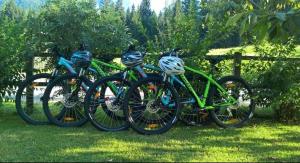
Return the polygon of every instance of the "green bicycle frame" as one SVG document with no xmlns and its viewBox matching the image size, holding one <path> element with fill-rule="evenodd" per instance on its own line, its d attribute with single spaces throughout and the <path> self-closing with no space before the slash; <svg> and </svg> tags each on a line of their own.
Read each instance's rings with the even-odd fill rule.
<svg viewBox="0 0 300 163">
<path fill-rule="evenodd" d="M 124 71 L 125 69 L 125 67 L 120 66 L 122 65 L 114 64 L 106 63 L 102 61 L 96 59 L 92 59 L 91 66 L 96 72 L 100 77 L 104 77 L 109 76 L 109 73 L 105 72 L 102 67 L 105 67 L 110 68 L 114 70 L 120 71 Z M 108 83 L 108 85 L 115 94 L 117 91 L 117 89 L 115 85 L 111 83 Z M 133 73 L 129 73 L 130 78 L 135 78 L 135 77 Z"/>
<path fill-rule="evenodd" d="M 231 105 L 237 102 L 237 100 L 228 94 L 224 88 L 219 84 L 218 84 L 216 80 L 213 79 L 213 75 L 211 74 L 207 75 L 205 72 L 198 70 L 196 70 L 187 66 L 185 66 L 185 70 L 187 70 L 197 74 L 200 75 L 208 80 L 206 84 L 205 90 L 204 92 L 203 99 L 200 99 L 196 92 L 184 74 L 182 74 L 179 76 L 181 80 L 182 80 L 184 85 L 192 94 L 196 100 L 197 103 L 200 108 L 213 109 L 217 106 L 226 106 Z M 229 102 L 228 100 L 225 104 L 210 106 L 206 106 L 207 102 L 207 97 L 208 99 L 210 88 L 211 90 L 211 85 L 214 85 L 221 94 L 226 96 L 229 97 Z"/>
<path fill-rule="evenodd" d="M 96 59 L 93 59 L 91 63 L 91 67 L 96 70 L 97 73 L 102 77 L 109 76 L 109 73 L 107 73 L 100 67 L 107 67 L 112 69 L 114 70 L 123 71 L 127 70 L 125 69 L 127 68 L 117 64 L 112 64 L 106 63 Z M 136 81 L 138 80 L 138 78 L 133 70 L 128 70 L 130 71 L 127 71 L 126 75 L 128 75 L 128 78 L 131 82 L 131 80 Z M 161 71 L 160 68 L 158 68 L 152 65 L 146 64 L 145 63 L 144 68 L 151 70 L 157 71 Z M 117 89 L 115 85 L 111 83 L 108 83 L 108 85 L 111 89 L 114 92 L 112 93 L 117 93 Z M 143 71 L 139 68 L 136 69 L 140 69 L 137 71 Z"/>
</svg>

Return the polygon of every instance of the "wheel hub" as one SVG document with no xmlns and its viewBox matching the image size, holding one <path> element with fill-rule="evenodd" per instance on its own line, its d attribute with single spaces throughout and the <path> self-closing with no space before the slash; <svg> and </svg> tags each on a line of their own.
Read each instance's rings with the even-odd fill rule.
<svg viewBox="0 0 300 163">
<path fill-rule="evenodd" d="M 71 98 L 71 95 L 73 94 L 69 93 L 64 95 L 63 104 L 66 108 L 72 108 L 76 105 L 78 104 L 78 100 L 75 100 Z"/>
<path fill-rule="evenodd" d="M 108 98 L 108 100 L 107 98 L 105 102 L 107 106 L 107 109 L 113 112 L 115 112 L 119 111 L 121 107 L 120 106 L 120 105 L 114 103 L 114 99 L 112 99 Z"/>
<path fill-rule="evenodd" d="M 151 100 L 147 103 L 146 108 L 146 110 L 150 112 L 151 113 L 157 113 L 159 109 L 159 107 L 156 107 L 155 102 L 157 101 L 153 100 Z"/>
</svg>

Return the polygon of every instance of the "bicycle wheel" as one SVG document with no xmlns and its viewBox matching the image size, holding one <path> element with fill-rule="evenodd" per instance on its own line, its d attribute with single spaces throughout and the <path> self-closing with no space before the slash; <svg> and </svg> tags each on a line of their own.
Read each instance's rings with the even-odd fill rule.
<svg viewBox="0 0 300 163">
<path fill-rule="evenodd" d="M 87 118 L 84 112 L 84 98 L 86 91 L 92 84 L 87 78 L 83 77 L 79 77 L 76 75 L 64 75 L 57 78 L 51 82 L 48 86 L 45 91 L 44 97 L 43 104 L 44 111 L 49 121 L 61 127 L 72 127 L 81 126 L 87 122 Z"/>
<path fill-rule="evenodd" d="M 248 84 L 242 79 L 238 77 L 233 76 L 229 76 L 221 79 L 217 82 L 225 89 L 225 93 L 215 87 L 212 88 L 210 96 L 208 102 L 210 105 L 215 107 L 215 109 L 210 111 L 210 113 L 215 123 L 221 127 L 226 128 L 242 127 L 244 124 L 250 120 L 254 113 L 255 106 L 252 92 Z"/>
<path fill-rule="evenodd" d="M 42 74 L 38 74 L 31 77 L 23 81 L 19 84 L 17 93 L 16 94 L 15 103 L 17 112 L 22 119 L 29 124 L 36 125 L 42 125 L 49 124 L 49 122 L 43 111 L 42 98 L 44 94 L 44 92 L 48 83 L 51 79 L 52 78 L 51 74 L 48 74 L 44 73 Z"/>
<path fill-rule="evenodd" d="M 135 83 L 128 91 L 125 96 L 123 108 L 128 121 L 133 129 L 139 133 L 148 135 L 155 134 L 160 134 L 165 132 L 169 130 L 178 119 L 180 105 L 179 101 L 179 97 L 174 87 L 172 87 L 170 83 L 166 82 L 161 78 L 150 77 L 150 78 L 143 79 Z M 140 96 L 136 97 L 137 92 Z"/>
<path fill-rule="evenodd" d="M 118 131 L 123 130 L 128 128 L 129 126 L 127 122 L 122 109 L 122 105 L 124 101 L 124 97 L 127 90 L 129 89 L 130 83 L 122 78 L 121 76 L 110 76 L 112 77 L 107 77 L 97 81 L 95 83 L 88 92 L 85 98 L 85 111 L 89 119 L 93 125 L 98 129 L 105 131 Z"/>
</svg>

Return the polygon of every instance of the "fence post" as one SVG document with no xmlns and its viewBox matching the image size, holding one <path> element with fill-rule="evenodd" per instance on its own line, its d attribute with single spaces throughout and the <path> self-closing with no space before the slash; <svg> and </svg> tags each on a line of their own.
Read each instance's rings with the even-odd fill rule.
<svg viewBox="0 0 300 163">
<path fill-rule="evenodd" d="M 234 63 L 233 72 L 234 76 L 236 76 L 240 77 L 241 75 L 242 58 L 242 54 L 239 52 L 235 52 L 234 54 L 235 58 L 234 56 L 234 61 L 233 65 Z"/>
<path fill-rule="evenodd" d="M 30 78 L 33 74 L 34 60 L 34 59 L 33 55 L 29 54 L 27 54 L 25 58 L 25 67 L 26 79 Z M 26 107 L 29 114 L 33 112 L 33 105 L 34 101 L 33 96 L 34 91 L 31 86 L 31 85 L 26 88 Z"/>
</svg>

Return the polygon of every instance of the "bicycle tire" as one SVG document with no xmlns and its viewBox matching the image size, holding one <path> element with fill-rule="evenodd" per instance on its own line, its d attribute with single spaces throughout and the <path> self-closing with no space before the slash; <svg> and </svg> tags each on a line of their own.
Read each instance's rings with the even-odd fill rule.
<svg viewBox="0 0 300 163">
<path fill-rule="evenodd" d="M 85 116 L 84 111 L 78 115 L 78 117 L 73 117 L 73 120 L 76 120 L 75 122 L 72 122 L 72 120 L 66 120 L 66 118 L 71 119 L 68 117 L 62 117 L 65 119 L 60 118 L 56 115 L 54 115 L 49 106 L 49 101 L 52 90 L 56 85 L 65 80 L 72 79 L 78 79 L 82 81 L 90 87 L 92 83 L 86 78 L 84 77 L 79 77 L 75 74 L 65 74 L 67 75 L 63 75 L 53 80 L 47 87 L 44 94 L 43 107 L 45 114 L 50 122 L 60 127 L 79 127 L 85 124 L 88 120 L 89 119 Z M 74 111 L 75 104 L 73 107 L 67 107 L 63 104 L 64 105 L 62 109 L 68 109 L 70 110 L 69 112 Z M 62 115 L 63 111 L 59 111 L 59 114 L 57 115 Z M 78 109 L 77 111 L 76 109 L 74 114 L 77 114 Z M 68 111 L 66 111 L 64 110 L 64 114 L 65 113 Z M 77 120 L 78 118 L 80 118 L 78 122 Z M 83 102 L 81 103 L 80 101 L 80 104 L 83 104 Z M 82 109 L 83 111 L 83 106 Z"/>
<path fill-rule="evenodd" d="M 220 112 L 220 108 L 214 109 L 215 110 L 210 110 L 210 114 L 215 123 L 219 126 L 223 128 L 238 128 L 244 126 L 253 116 L 255 108 L 255 104 L 253 99 L 253 95 L 252 91 L 250 87 L 242 78 L 234 76 L 227 76 L 222 78 L 217 82 L 221 85 L 227 82 L 232 82 L 234 81 L 241 84 L 245 89 L 249 94 L 250 102 L 249 108 L 247 111 L 245 116 L 242 120 L 235 124 L 227 124 L 218 118 L 218 112 Z M 213 105 L 214 102 L 213 101 L 214 96 L 220 96 L 215 86 L 211 89 L 210 95 L 208 99 L 208 103 L 209 105 Z M 234 119 L 237 121 L 236 119 L 240 119 L 238 118 Z M 235 113 L 236 115 L 238 114 L 236 113 Z"/>
<path fill-rule="evenodd" d="M 177 122 L 180 110 L 180 107 L 179 96 L 175 88 L 168 82 L 163 81 L 162 77 L 147 77 L 149 78 L 142 79 L 133 84 L 128 91 L 124 99 L 123 111 L 126 116 L 128 122 L 129 122 L 132 129 L 141 134 L 149 135 L 160 134 L 164 133 L 171 129 L 172 126 Z M 160 129 L 154 130 L 149 130 L 147 124 L 146 125 L 145 123 L 146 127 L 140 127 L 139 128 L 138 123 L 149 122 L 150 128 L 152 128 L 152 123 L 156 123 L 152 121 L 157 121 L 161 122 L 161 119 L 155 120 L 148 120 L 146 117 L 140 118 L 140 115 L 144 116 L 146 114 L 143 114 L 143 113 L 139 115 L 139 119 L 141 119 L 141 122 L 135 122 L 135 117 L 133 114 L 134 111 L 129 111 L 129 103 L 130 99 L 136 91 L 138 87 L 145 83 L 158 83 L 163 84 L 163 87 L 169 89 L 172 94 L 173 100 L 175 104 L 174 108 L 174 112 L 172 109 L 171 113 L 171 118 L 165 123 L 163 119 L 163 121 L 164 127 L 163 125 Z M 159 111 L 164 112 L 161 108 Z M 154 108 L 156 107 L 152 106 L 150 106 Z M 170 116 L 168 113 L 167 116 Z M 165 118 L 166 116 L 162 117 Z M 135 108 L 137 108 L 136 105 Z M 144 109 L 145 110 L 148 108 Z"/>
<path fill-rule="evenodd" d="M 34 75 L 27 79 L 23 81 L 19 84 L 18 89 L 16 94 L 15 103 L 16 109 L 18 114 L 26 123 L 34 125 L 45 125 L 50 124 L 50 123 L 47 118 L 43 111 L 40 113 L 43 114 L 43 118 L 38 118 L 34 117 L 27 112 L 25 107 L 22 107 L 22 101 L 23 91 L 30 85 L 36 80 L 43 79 L 49 79 L 49 82 L 52 78 L 52 75 L 47 73 L 41 73 L 43 74 L 38 74 Z M 34 112 L 36 110 L 32 110 L 34 109 L 38 110 L 36 108 L 32 108 L 30 109 Z M 42 105 L 41 103 L 41 107 L 42 109 Z M 41 93 L 44 94 L 44 92 Z"/>
</svg>

